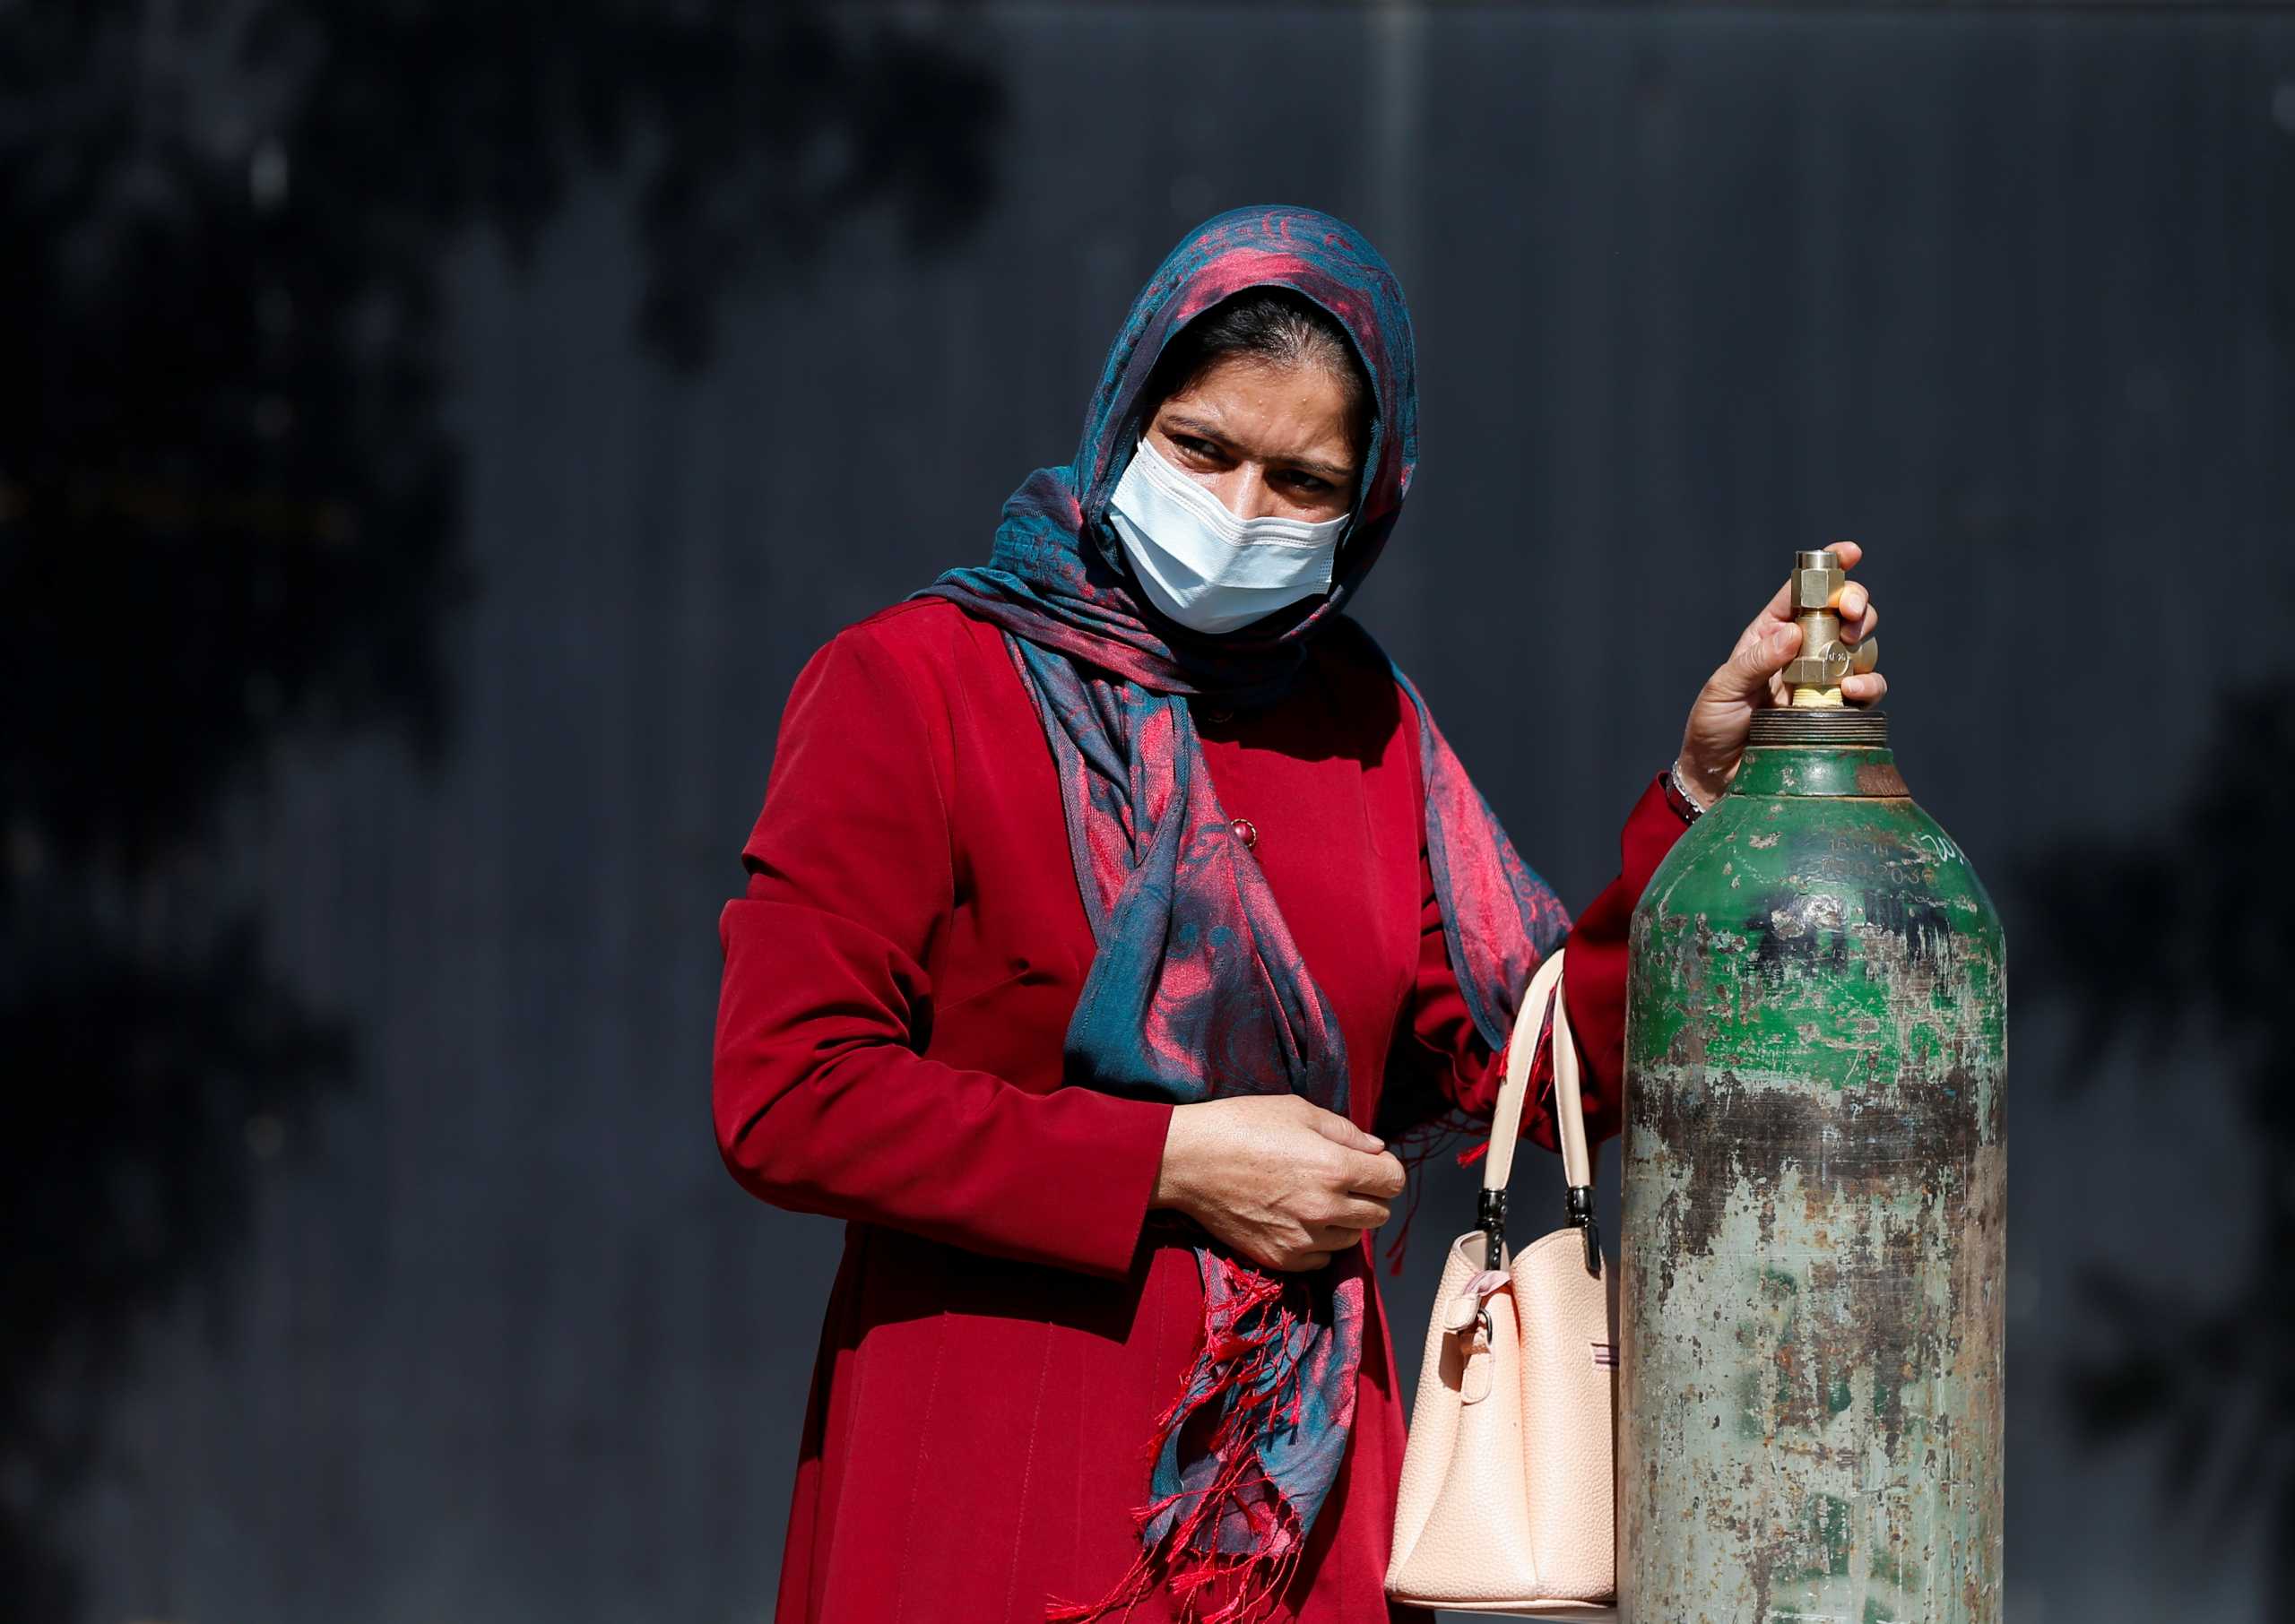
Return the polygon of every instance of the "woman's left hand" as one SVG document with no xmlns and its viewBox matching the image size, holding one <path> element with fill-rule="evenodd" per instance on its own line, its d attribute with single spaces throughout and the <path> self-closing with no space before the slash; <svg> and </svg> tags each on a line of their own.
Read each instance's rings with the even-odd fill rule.
<svg viewBox="0 0 2295 1624">
<path fill-rule="evenodd" d="M 1710 806 L 1735 776 L 1755 709 L 1790 704 L 1780 673 L 1798 652 L 1802 635 L 1793 615 L 1789 578 L 1745 629 L 1728 660 L 1708 679 L 1691 708 L 1676 769 L 1686 790 L 1702 806 Z M 1840 640 L 1851 647 L 1872 636 L 1878 614 L 1863 585 L 1851 581 L 1840 593 Z M 1861 705 L 1875 704 L 1887 692 L 1887 680 L 1877 669 L 1847 676 L 1840 684 L 1845 702 Z M 1832 544 L 1846 572 L 1860 563 L 1865 550 L 1852 540 Z"/>
</svg>

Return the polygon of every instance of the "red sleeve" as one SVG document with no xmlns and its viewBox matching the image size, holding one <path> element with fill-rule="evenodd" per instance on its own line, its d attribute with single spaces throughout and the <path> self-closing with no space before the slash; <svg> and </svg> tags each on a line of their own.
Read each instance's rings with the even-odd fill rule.
<svg viewBox="0 0 2295 1624">
<path fill-rule="evenodd" d="M 844 632 L 807 664 L 788 700 L 764 806 L 741 856 L 751 875 L 746 895 L 725 903 L 719 925 L 724 963 L 714 1051 L 714 1116 L 723 1158 L 743 1187 L 778 1206 L 903 1228 L 970 1249 L 1114 1276 L 1127 1270 L 1152 1196 L 1172 1107 L 1070 1086 L 1038 1094 L 989 1074 L 934 1062 L 921 1052 L 933 991 L 924 964 L 954 906 L 954 869 L 945 799 L 951 740 L 927 726 L 893 657 L 864 630 Z"/>
<path fill-rule="evenodd" d="M 1563 993 L 1581 1059 L 1581 1098 L 1587 1115 L 1589 1144 L 1621 1132 L 1629 925 L 1633 912 L 1656 870 L 1687 826 L 1667 799 L 1664 772 L 1656 774 L 1629 813 L 1621 834 L 1621 872 L 1577 918 L 1565 945 L 1568 959 Z M 1531 1136 L 1546 1148 L 1559 1150 L 1552 1113 L 1550 1076 L 1539 1090 L 1540 1107 Z"/>
<path fill-rule="evenodd" d="M 1620 1132 L 1628 930 L 1633 910 L 1654 872 L 1685 826 L 1666 797 L 1663 773 L 1656 776 L 1624 820 L 1620 872 L 1578 917 L 1564 944 L 1569 960 L 1563 994 L 1581 1062 L 1581 1095 L 1590 1144 Z M 1505 1069 L 1505 1050 L 1493 1056 L 1473 1020 L 1453 972 L 1429 864 L 1421 851 L 1422 934 L 1410 1019 L 1414 1039 L 1428 1054 L 1443 1097 L 1452 1108 L 1483 1122 L 1492 1117 Z M 1543 1038 L 1530 1076 L 1531 1102 L 1524 1111 L 1524 1134 L 1545 1148 L 1558 1151 L 1559 1140 L 1553 1112 L 1551 1065 Z"/>
</svg>

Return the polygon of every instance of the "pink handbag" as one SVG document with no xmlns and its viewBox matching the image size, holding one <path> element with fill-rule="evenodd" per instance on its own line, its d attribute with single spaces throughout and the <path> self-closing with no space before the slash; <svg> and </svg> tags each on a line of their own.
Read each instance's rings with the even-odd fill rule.
<svg viewBox="0 0 2295 1624">
<path fill-rule="evenodd" d="M 1600 1620 L 1615 1620 L 1616 1269 L 1603 1259 L 1593 1216 L 1592 1168 L 1585 1138 L 1578 1062 L 1560 993 L 1563 955 L 1557 950 L 1536 972 L 1515 1024 L 1485 1166 L 1478 1226 L 1450 1247 L 1429 1331 L 1402 1470 L 1386 1594 L 1401 1602 L 1454 1611 Z M 1565 1223 L 1511 1256 L 1503 1242 L 1506 1188 L 1542 1016 L 1553 1010 L 1555 1092 L 1566 1186 Z"/>
</svg>

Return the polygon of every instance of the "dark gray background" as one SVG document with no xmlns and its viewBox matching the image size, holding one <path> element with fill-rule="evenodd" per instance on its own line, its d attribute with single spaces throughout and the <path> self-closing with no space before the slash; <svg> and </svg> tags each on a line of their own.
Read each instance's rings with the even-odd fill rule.
<svg viewBox="0 0 2295 1624">
<path fill-rule="evenodd" d="M 1867 545 L 1906 776 L 1991 883 L 2014 954 L 2008 1610 L 2014 1623 L 2295 1615 L 2270 1572 L 2295 1541 L 2282 1215 L 2295 1199 L 2267 1035 L 2280 982 L 2186 1024 L 2116 1022 L 2157 961 L 2165 1011 L 2205 991 L 2207 927 L 2178 911 L 2195 886 L 2259 885 L 2248 962 L 2288 963 L 2268 899 L 2291 767 L 2262 724 L 2287 697 L 2295 510 L 2295 19 L 2256 13 L 1028 9 L 925 14 L 915 33 L 991 87 L 977 137 L 987 186 L 932 242 L 912 242 L 913 199 L 865 197 L 784 255 L 768 227 L 683 367 L 632 321 L 658 268 L 641 221 L 645 124 L 620 169 L 572 166 L 559 194 L 435 221 L 437 428 L 456 454 L 451 536 L 472 590 L 435 618 L 447 728 L 429 771 L 393 725 L 285 729 L 215 786 L 216 824 L 114 908 L 165 915 L 252 896 L 270 972 L 309 1009 L 342 1015 L 351 1058 L 340 1084 L 223 1126 L 240 1222 L 101 1332 L 117 1369 L 94 1382 L 68 1324 L 39 1378 L 90 1415 L 82 1470 L 10 1480 L 10 1511 L 76 1574 L 88 1619 L 274 1621 L 761 1620 L 769 1611 L 803 1391 L 837 1233 L 743 1196 L 717 1164 L 706 1103 L 721 903 L 734 894 L 790 678 L 829 633 L 986 549 L 1000 500 L 1033 465 L 1065 460 L 1104 348 L 1137 284 L 1185 226 L 1235 203 L 1298 201 L 1355 220 L 1395 262 L 1415 309 L 1423 367 L 1423 461 L 1407 515 L 1360 611 L 1416 678 L 1527 857 L 1580 906 L 1612 872 L 1621 814 L 1674 746 L 1688 699 L 1798 548 L 1846 535 Z M 1439 1248 L 1470 1211 L 1454 1172 L 1430 1190 L 1390 1313 L 1412 1367 Z"/>
</svg>

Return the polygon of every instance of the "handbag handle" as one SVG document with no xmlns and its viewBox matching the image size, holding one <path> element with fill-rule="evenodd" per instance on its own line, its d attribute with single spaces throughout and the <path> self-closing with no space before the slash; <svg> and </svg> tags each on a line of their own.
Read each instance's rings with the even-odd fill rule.
<svg viewBox="0 0 2295 1624">
<path fill-rule="evenodd" d="M 1539 965 L 1524 994 L 1508 1045 L 1506 1071 L 1494 1113 L 1477 1221 L 1488 1238 L 1486 1267 L 1498 1269 L 1503 1248 L 1507 1188 L 1542 1019 L 1551 1009 L 1555 1111 L 1565 1181 L 1565 1223 L 1584 1231 L 1588 1272 L 1600 1274 L 1599 1240 L 1593 1211 L 1593 1170 L 1584 1127 L 1580 1063 L 1562 995 L 1564 952 L 1558 948 Z"/>
</svg>

